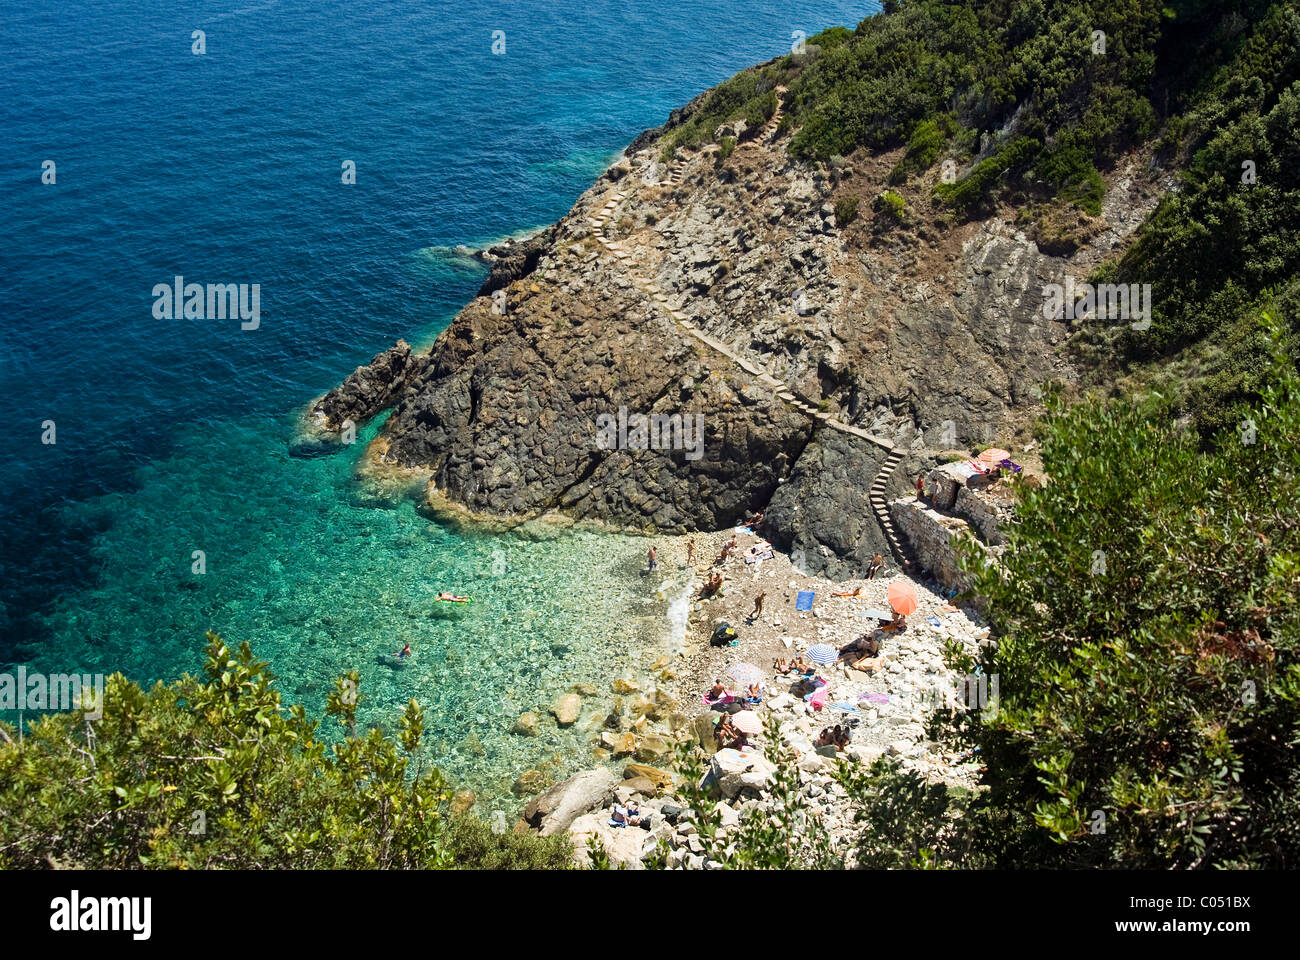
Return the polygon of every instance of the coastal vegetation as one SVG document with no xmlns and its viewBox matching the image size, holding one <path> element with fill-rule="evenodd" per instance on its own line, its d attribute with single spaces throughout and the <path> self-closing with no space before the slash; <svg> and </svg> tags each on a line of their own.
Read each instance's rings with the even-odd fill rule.
<svg viewBox="0 0 1300 960">
<path fill-rule="evenodd" d="M 850 31 L 838 26 L 808 39 L 806 48 L 740 74 L 710 91 L 697 111 L 665 137 L 670 151 L 711 141 L 719 124 L 765 111 L 775 87 L 785 86 L 782 126 L 793 131 L 790 154 L 806 162 L 830 161 L 856 150 L 905 149 L 889 175 L 896 186 L 944 164 L 946 173 L 932 187 L 934 200 L 960 218 L 986 215 L 1000 204 L 1035 210 L 1036 230 L 1050 243 L 1065 209 L 1100 217 L 1107 175 L 1136 151 L 1145 151 L 1179 180 L 1122 259 L 1101 267 L 1093 282 L 1152 283 L 1155 303 L 1149 330 L 1093 325 L 1077 332 L 1073 350 L 1089 364 L 1096 384 L 1133 376 L 1144 386 L 1160 378 L 1165 361 L 1177 357 L 1183 364 L 1163 389 L 1188 388 L 1176 407 L 1194 420 L 1206 442 L 1223 427 L 1233 404 L 1259 395 L 1251 371 L 1262 363 L 1264 344 L 1251 332 L 1253 315 L 1284 291 L 1300 263 L 1300 7 L 1294 0 L 1092 0 L 897 0 Z M 1277 315 L 1298 332 L 1300 317 L 1288 295 Z"/>
<path fill-rule="evenodd" d="M 246 642 L 233 651 L 216 634 L 208 633 L 204 674 L 146 690 L 117 673 L 107 679 L 100 719 L 90 722 L 77 712 L 46 715 L 22 730 L 0 722 L 0 868 L 365 869 L 502 868 L 556 868 L 568 865 L 571 853 L 564 839 L 500 834 L 455 805 L 447 784 L 424 755 L 424 713 L 413 699 L 402 714 L 396 740 L 375 729 L 356 736 L 354 717 L 362 696 L 354 674 L 338 679 L 326 712 L 342 725 L 343 739 L 330 743 L 300 705 L 285 708 L 267 663 L 256 660 Z"/>
</svg>

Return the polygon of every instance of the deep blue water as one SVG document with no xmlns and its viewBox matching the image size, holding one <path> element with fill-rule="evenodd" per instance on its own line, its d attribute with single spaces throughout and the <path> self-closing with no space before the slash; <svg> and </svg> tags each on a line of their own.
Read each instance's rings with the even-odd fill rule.
<svg viewBox="0 0 1300 960">
<path fill-rule="evenodd" d="M 287 457 L 295 410 L 399 337 L 427 344 L 482 283 L 482 267 L 451 252 L 557 220 L 629 139 L 702 90 L 750 64 L 789 50 L 792 31 L 855 23 L 879 5 L 851 0 L 663 0 L 654 4 L 587 0 L 321 4 L 301 1 L 4 4 L 0 9 L 0 279 L 5 449 L 9 450 L 0 533 L 0 662 L 124 671 L 145 681 L 197 668 L 203 629 L 217 628 L 273 661 L 290 694 L 309 698 L 343 667 L 368 669 L 376 708 L 399 703 L 445 666 L 453 641 L 491 642 L 502 627 L 447 615 L 426 596 L 428 588 L 473 589 L 493 615 L 535 632 L 534 661 L 506 667 L 540 675 L 535 696 L 496 697 L 502 715 L 531 707 L 567 673 L 612 675 L 608 664 L 564 660 L 616 612 L 650 600 L 632 578 L 643 546 L 629 538 L 574 538 L 537 545 L 462 539 L 416 515 L 407 501 L 380 501 L 357 487 L 348 455 L 312 462 Z M 151 288 L 179 274 L 191 281 L 261 284 L 261 328 L 243 332 L 237 320 L 155 320 Z M 377 649 L 412 636 L 428 646 L 427 670 L 402 673 L 376 664 Z M 466 690 L 483 679 L 468 669 L 438 686 L 436 709 L 464 714 Z M 595 554 L 620 581 L 594 596 L 580 592 Z M 204 549 L 211 571 L 201 579 L 191 574 L 192 550 Z M 483 756 L 473 744 L 452 767 L 465 775 Z M 518 556 L 485 583 L 491 556 Z M 341 184 L 342 161 L 356 162 L 356 184 Z M 205 30 L 206 54 L 191 52 L 193 30 Z M 56 183 L 41 183 L 43 161 L 55 161 Z M 56 443 L 41 443 L 44 421 L 55 422 Z M 495 30 L 505 31 L 505 54 L 491 52 Z M 486 731 L 499 729 L 498 716 L 478 716 Z"/>
</svg>

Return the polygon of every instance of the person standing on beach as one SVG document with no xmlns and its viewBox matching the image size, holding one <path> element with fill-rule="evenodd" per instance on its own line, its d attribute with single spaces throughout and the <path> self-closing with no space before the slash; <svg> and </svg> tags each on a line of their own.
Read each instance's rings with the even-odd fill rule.
<svg viewBox="0 0 1300 960">
<path fill-rule="evenodd" d="M 754 609 L 750 619 L 753 620 L 761 618 L 763 603 L 766 595 L 765 591 L 761 591 L 755 598 L 754 605 Z"/>
<path fill-rule="evenodd" d="M 657 567 L 657 558 L 655 546 L 651 546 L 648 552 L 648 571 L 654 571 Z"/>
<path fill-rule="evenodd" d="M 924 489 L 924 475 L 919 473 L 916 482 L 916 497 L 917 501 L 921 501 L 923 499 Z"/>
<path fill-rule="evenodd" d="M 695 550 L 694 539 L 687 540 L 686 549 L 687 549 L 686 562 L 688 566 L 693 564 L 694 560 L 694 554 Z"/>
</svg>

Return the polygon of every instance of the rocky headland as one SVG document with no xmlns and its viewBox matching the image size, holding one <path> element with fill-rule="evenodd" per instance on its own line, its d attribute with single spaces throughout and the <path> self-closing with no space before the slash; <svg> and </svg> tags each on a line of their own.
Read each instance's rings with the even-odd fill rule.
<svg viewBox="0 0 1300 960">
<path fill-rule="evenodd" d="M 725 158 L 715 144 L 664 161 L 661 139 L 698 109 L 694 101 L 664 127 L 641 136 L 556 225 L 529 238 L 490 250 L 491 272 L 481 291 L 422 356 L 398 347 L 382 353 L 314 407 L 330 429 L 394 408 L 368 455 L 378 464 L 424 474 L 428 509 L 515 522 L 551 515 L 661 533 L 722 529 L 766 507 L 771 538 L 782 549 L 802 552 L 809 569 L 842 579 L 862 572 L 874 552 L 904 558 L 882 505 L 906 491 L 918 473 L 939 464 L 942 451 L 1023 441 L 1047 380 L 1071 384 L 1078 375 L 1064 345 L 1072 321 L 1044 318 L 1042 286 L 1069 274 L 1080 278 L 1121 249 L 1169 185 L 1148 173 L 1147 158 L 1135 154 L 1110 177 L 1101 218 L 1079 214 L 1069 228 L 1022 224 L 1013 208 L 961 222 L 928 201 L 938 169 L 891 188 L 907 201 L 901 217 L 878 202 L 898 154 L 860 151 L 821 165 L 793 161 L 777 115 L 757 134 L 740 129 L 740 142 Z M 599 417 L 632 414 L 702 418 L 704 442 L 698 459 L 669 436 L 607 450 L 597 442 Z M 847 223 L 835 212 L 845 199 L 858 202 Z"/>
</svg>

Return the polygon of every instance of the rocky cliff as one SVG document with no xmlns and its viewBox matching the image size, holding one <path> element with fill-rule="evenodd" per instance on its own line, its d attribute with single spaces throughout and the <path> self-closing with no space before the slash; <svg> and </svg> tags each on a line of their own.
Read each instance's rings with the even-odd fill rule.
<svg viewBox="0 0 1300 960">
<path fill-rule="evenodd" d="M 1055 225 L 1049 238 L 1036 217 L 1037 239 L 1012 208 L 960 223 L 930 199 L 939 167 L 892 188 L 903 207 L 880 200 L 899 152 L 866 152 L 814 166 L 790 160 L 779 112 L 762 130 L 720 129 L 720 143 L 664 161 L 660 136 L 689 113 L 689 106 L 664 128 L 642 135 L 553 228 L 500 259 L 479 297 L 467 305 L 398 386 L 395 407 L 370 453 L 378 463 L 428 472 L 427 506 L 519 521 L 554 513 L 644 530 L 719 529 L 764 506 L 775 543 L 802 552 L 810 571 L 845 577 L 891 546 L 868 494 L 875 482 L 882 502 L 902 493 L 919 470 L 934 464 L 931 451 L 995 441 L 1012 447 L 1038 408 L 1040 384 L 1077 377 L 1063 345 L 1070 322 L 1044 319 L 1042 287 L 1071 275 L 1080 279 L 1122 247 L 1168 187 L 1149 174 L 1146 158 L 1133 154 L 1110 178 L 1102 215 Z M 702 424 L 703 445 L 695 449 L 689 426 Z"/>
</svg>

